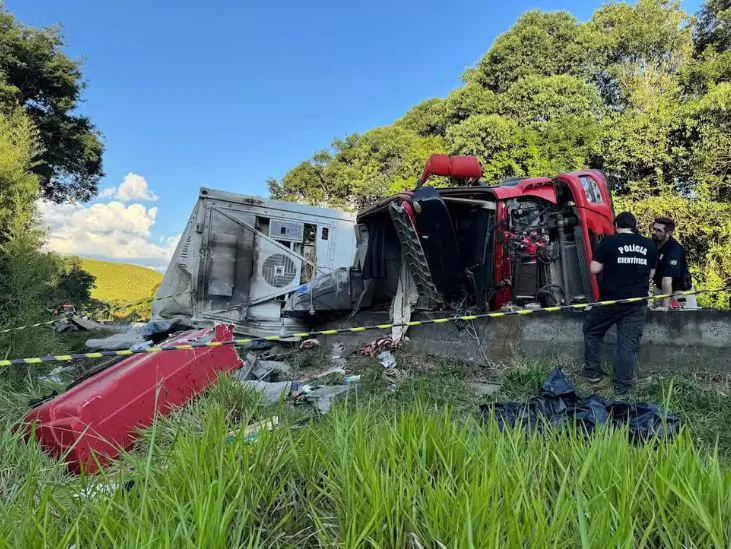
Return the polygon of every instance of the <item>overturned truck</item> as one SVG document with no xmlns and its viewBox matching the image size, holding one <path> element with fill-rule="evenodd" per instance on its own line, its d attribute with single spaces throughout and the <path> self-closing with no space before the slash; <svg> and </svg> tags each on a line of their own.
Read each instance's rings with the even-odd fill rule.
<svg viewBox="0 0 731 549">
<path fill-rule="evenodd" d="M 435 155 L 429 159 L 415 189 L 389 197 L 360 212 L 356 220 L 357 251 L 354 265 L 313 279 L 291 294 L 282 313 L 290 317 L 321 316 L 389 306 L 395 320 L 402 320 L 413 310 L 432 310 L 481 312 L 509 307 L 535 307 L 581 303 L 598 299 L 598 283 L 588 268 L 593 250 L 603 237 L 614 232 L 614 215 L 611 195 L 604 175 L 595 169 L 560 174 L 555 177 L 520 177 L 489 185 L 483 183 L 481 166 L 475 157 Z M 441 188 L 424 185 L 433 176 L 447 177 L 453 186 Z"/>
</svg>

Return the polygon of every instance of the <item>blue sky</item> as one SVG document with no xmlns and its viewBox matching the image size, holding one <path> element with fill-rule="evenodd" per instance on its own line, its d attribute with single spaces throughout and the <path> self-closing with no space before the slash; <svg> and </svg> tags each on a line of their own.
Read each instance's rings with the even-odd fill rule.
<svg viewBox="0 0 731 549">
<path fill-rule="evenodd" d="M 118 187 L 129 173 L 142 177 L 159 200 L 142 204 L 145 209 L 156 208 L 146 237 L 157 243 L 182 231 L 201 185 L 241 193 L 266 195 L 266 177 L 281 177 L 287 170 L 336 138 L 392 122 L 412 106 L 433 96 L 443 96 L 460 85 L 460 74 L 487 51 L 497 35 L 507 30 L 519 15 L 528 9 L 565 9 L 585 21 L 602 2 L 575 0 L 516 0 L 509 2 L 412 0 L 352 2 L 328 0 L 271 2 L 166 0 L 130 0 L 123 2 L 92 0 L 5 0 L 6 7 L 25 23 L 36 26 L 62 23 L 70 56 L 85 58 L 84 76 L 88 83 L 82 108 L 104 133 L 107 148 L 104 161 L 107 174 L 101 188 Z M 691 13 L 697 11 L 699 0 L 686 0 L 682 6 Z"/>
</svg>

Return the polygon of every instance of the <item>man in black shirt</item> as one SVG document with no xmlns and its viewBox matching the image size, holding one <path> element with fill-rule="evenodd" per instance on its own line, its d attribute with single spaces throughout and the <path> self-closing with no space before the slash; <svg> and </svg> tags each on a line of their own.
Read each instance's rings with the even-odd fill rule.
<svg viewBox="0 0 731 549">
<path fill-rule="evenodd" d="M 635 217 L 630 212 L 622 212 L 615 217 L 616 234 L 604 237 L 596 248 L 590 267 L 592 273 L 600 276 L 600 300 L 605 301 L 648 297 L 649 280 L 653 277 L 657 259 L 656 247 L 652 241 L 636 233 L 637 225 Z M 634 303 L 623 303 L 594 307 L 589 311 L 584 325 L 585 357 L 583 376 L 592 382 L 599 382 L 604 375 L 600 363 L 600 354 L 603 338 L 612 325 L 617 325 L 617 344 L 614 365 L 614 388 L 617 393 L 624 393 L 632 387 L 637 352 L 642 335 L 647 309 L 646 302 L 642 300 Z"/>
<path fill-rule="evenodd" d="M 669 217 L 659 217 L 654 220 L 652 227 L 652 239 L 656 244 L 659 256 L 657 267 L 653 279 L 655 287 L 663 294 L 670 294 L 680 291 L 686 291 L 692 289 L 692 284 L 684 250 L 681 244 L 672 237 L 675 227 L 675 222 Z M 661 309 L 667 310 L 670 304 L 670 298 L 663 298 L 661 302 Z"/>
</svg>

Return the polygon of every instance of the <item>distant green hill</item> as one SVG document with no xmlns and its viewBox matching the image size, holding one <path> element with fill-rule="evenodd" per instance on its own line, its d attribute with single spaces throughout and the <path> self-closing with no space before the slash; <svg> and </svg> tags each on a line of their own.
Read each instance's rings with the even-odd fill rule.
<svg viewBox="0 0 731 549">
<path fill-rule="evenodd" d="M 156 288 L 162 280 L 163 276 L 160 272 L 147 268 L 129 264 L 86 259 L 80 259 L 82 268 L 96 278 L 95 286 L 91 294 L 93 298 L 108 303 L 122 303 L 126 304 L 151 297 Z"/>
</svg>

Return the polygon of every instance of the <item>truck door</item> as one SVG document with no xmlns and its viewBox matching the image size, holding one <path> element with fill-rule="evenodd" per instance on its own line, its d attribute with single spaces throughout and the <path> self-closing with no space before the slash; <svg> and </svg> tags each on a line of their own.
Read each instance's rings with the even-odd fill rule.
<svg viewBox="0 0 731 549">
<path fill-rule="evenodd" d="M 593 256 L 593 251 L 604 236 L 614 233 L 614 215 L 611 197 L 604 175 L 596 169 L 559 175 L 556 180 L 566 184 L 572 192 L 575 212 L 579 220 L 579 228 L 578 235 L 583 242 L 584 255 L 579 257 L 588 272 L 588 266 Z M 590 278 L 593 297 L 596 301 L 599 297 L 598 282 L 596 276 L 586 273 Z"/>
</svg>

